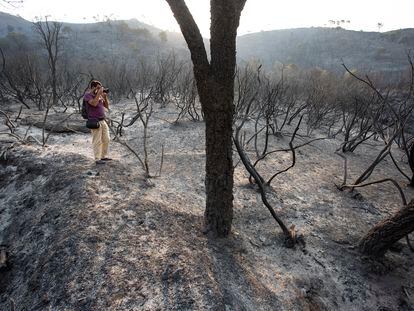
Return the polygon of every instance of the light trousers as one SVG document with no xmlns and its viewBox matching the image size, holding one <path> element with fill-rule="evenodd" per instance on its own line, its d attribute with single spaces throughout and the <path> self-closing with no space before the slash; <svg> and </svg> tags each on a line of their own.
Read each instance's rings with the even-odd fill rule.
<svg viewBox="0 0 414 311">
<path fill-rule="evenodd" d="M 105 120 L 101 120 L 103 121 L 99 121 L 100 125 L 101 126 L 97 129 L 91 129 L 92 137 L 92 141 L 93 149 L 95 160 L 99 160 L 103 158 L 107 157 L 109 142 L 110 138 L 109 133 L 109 128 Z"/>
</svg>

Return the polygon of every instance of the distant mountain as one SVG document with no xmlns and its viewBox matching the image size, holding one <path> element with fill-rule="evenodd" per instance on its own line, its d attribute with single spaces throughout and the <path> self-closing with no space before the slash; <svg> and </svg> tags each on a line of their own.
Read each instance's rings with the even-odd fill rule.
<svg viewBox="0 0 414 311">
<path fill-rule="evenodd" d="M 294 29 L 269 31 L 244 35 L 237 38 L 238 58 L 245 61 L 258 60 L 266 66 L 271 67 L 276 63 L 289 64 L 293 63 L 304 68 L 317 67 L 334 71 L 341 70 L 342 60 L 347 66 L 367 71 L 398 71 L 406 69 L 408 65 L 407 51 L 414 48 L 414 29 L 403 29 L 383 33 L 373 32 L 351 31 L 340 28 L 302 28 Z"/>
<path fill-rule="evenodd" d="M 99 57 L 108 57 L 120 59 L 130 60 L 139 56 L 154 57 L 174 51 L 178 54 L 188 56 L 188 51 L 183 36 L 179 33 L 166 32 L 153 26 L 141 22 L 135 19 L 128 20 L 111 20 L 94 23 L 62 23 L 62 34 L 64 45 L 64 52 L 67 57 L 72 58 L 93 59 Z M 39 41 L 39 36 L 34 32 L 33 23 L 26 20 L 20 17 L 0 12 L 0 47 L 4 49 L 12 48 L 17 38 L 22 41 L 21 34 L 29 41 L 35 43 Z"/>
<path fill-rule="evenodd" d="M 18 16 L 11 15 L 3 12 L 0 12 L 0 37 L 5 37 L 8 33 L 13 32 L 18 32 L 24 34 L 30 34 L 32 31 L 32 23 Z"/>
<path fill-rule="evenodd" d="M 254 60 L 262 63 L 265 67 L 270 68 L 276 64 L 294 64 L 303 68 L 312 68 L 317 67 L 333 71 L 342 71 L 341 65 L 342 61 L 350 68 L 364 71 L 397 72 L 406 69 L 408 65 L 407 56 L 407 51 L 414 50 L 414 29 L 403 29 L 383 33 L 373 32 L 350 31 L 339 28 L 306 28 L 266 31 L 241 36 L 237 37 L 237 57 L 240 62 Z M 168 32 L 134 19 L 83 24 L 63 23 L 63 31 L 65 39 L 65 52 L 68 57 L 81 57 L 87 59 L 96 58 L 98 54 L 102 57 L 112 57 L 128 59 L 144 56 L 152 57 L 172 51 L 189 58 L 187 46 L 182 35 L 176 32 Z M 23 34 L 31 40 L 39 40 L 34 32 L 32 23 L 20 17 L 0 12 L 0 48 L 7 44 L 7 38 L 17 34 Z M 208 42 L 206 38 L 206 49 L 209 50 Z"/>
</svg>

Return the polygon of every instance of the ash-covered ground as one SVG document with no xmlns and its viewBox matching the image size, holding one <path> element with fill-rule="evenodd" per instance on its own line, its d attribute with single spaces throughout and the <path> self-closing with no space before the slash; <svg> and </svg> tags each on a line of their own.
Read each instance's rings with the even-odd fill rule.
<svg viewBox="0 0 414 311">
<path fill-rule="evenodd" d="M 343 179 L 343 160 L 333 152 L 339 147 L 341 137 L 317 141 L 297 150 L 296 166 L 274 180 L 267 196 L 277 212 L 288 226 L 293 225 L 307 243 L 288 250 L 284 245 L 281 231 L 263 204 L 256 187 L 248 183 L 248 175 L 240 162 L 235 170 L 233 233 L 226 239 L 214 239 L 202 234 L 205 199 L 204 186 L 204 123 L 185 120 L 172 124 L 178 114 L 174 109 L 157 107 L 150 121 L 148 143 L 150 173 L 158 175 L 163 145 L 164 153 L 161 175 L 148 182 L 138 160 L 128 149 L 116 142 L 111 142 L 111 156 L 114 160 L 103 166 L 96 166 L 93 161 L 90 135 L 82 132 L 82 122 L 77 114 L 67 119 L 63 130 L 51 134 L 45 148 L 36 143 L 42 139 L 41 122 L 43 114 L 24 111 L 17 133 L 24 135 L 29 126 L 30 143 L 15 143 L 0 164 L 0 244 L 7 248 L 9 267 L 0 271 L 0 310 L 414 310 L 414 256 L 403 239 L 383 259 L 375 260 L 360 255 L 354 246 L 374 224 L 391 215 L 401 207 L 399 195 L 392 185 L 382 184 L 358 189 L 358 195 L 336 189 Z M 349 180 L 354 180 L 370 163 L 382 147 L 381 142 L 371 141 L 348 156 Z M 291 152 L 282 152 L 269 157 L 257 167 L 266 178 L 291 164 Z M 376 168 L 371 180 L 390 177 L 398 181 L 409 199 L 414 198 L 414 190 L 406 187 L 406 182 L 388 159 Z M 122 138 L 143 157 L 142 126 L 138 121 L 134 126 L 126 128 Z M 136 105 L 126 101 L 114 106 L 110 118 L 119 119 L 122 111 L 131 117 Z M 270 137 L 271 148 L 286 148 L 291 137 L 287 135 Z M 14 138 L 5 135 L 0 137 L 3 151 Z M 317 130 L 312 137 L 323 137 L 325 132 Z M 297 144 L 311 138 L 297 138 Z M 238 163 L 238 155 L 234 153 L 234 163 Z M 49 120 L 54 122 L 60 118 L 52 116 Z M 286 131 L 292 133 L 295 127 L 288 127 Z M 401 167 L 407 168 L 402 158 Z"/>
</svg>

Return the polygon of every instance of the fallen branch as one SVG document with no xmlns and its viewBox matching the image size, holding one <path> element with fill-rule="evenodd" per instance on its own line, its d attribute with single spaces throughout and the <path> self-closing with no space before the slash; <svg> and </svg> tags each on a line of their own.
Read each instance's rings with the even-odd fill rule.
<svg viewBox="0 0 414 311">
<path fill-rule="evenodd" d="M 414 199 L 407 205 L 405 205 L 393 215 L 385 219 L 372 228 L 361 240 L 358 245 L 360 252 L 367 255 L 375 257 L 380 257 L 384 255 L 393 244 L 414 231 Z"/>
<path fill-rule="evenodd" d="M 253 166 L 245 153 L 242 148 L 238 140 L 239 128 L 238 128 L 235 135 L 236 135 L 233 139 L 237 150 L 242 162 L 247 170 L 250 174 L 255 180 L 257 185 L 258 185 L 262 200 L 262 201 L 278 224 L 282 230 L 285 236 L 285 243 L 287 247 L 292 248 L 296 244 L 297 240 L 296 233 L 294 225 L 292 225 L 289 230 L 281 219 L 277 215 L 273 208 L 267 200 L 263 179 Z"/>
<path fill-rule="evenodd" d="M 125 147 L 132 153 L 133 153 L 140 163 L 142 167 L 143 170 L 145 170 L 145 165 L 141 158 L 135 150 L 126 142 L 120 139 L 116 132 L 113 128 L 109 126 L 109 128 L 113 134 L 114 136 L 114 141 L 115 141 L 119 143 Z"/>
</svg>

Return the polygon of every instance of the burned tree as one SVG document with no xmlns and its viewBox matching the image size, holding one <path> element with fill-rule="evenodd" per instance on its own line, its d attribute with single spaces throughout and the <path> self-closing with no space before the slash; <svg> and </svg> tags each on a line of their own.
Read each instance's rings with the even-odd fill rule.
<svg viewBox="0 0 414 311">
<path fill-rule="evenodd" d="M 315 69 L 310 72 L 308 78 L 309 80 L 305 88 L 306 114 L 307 130 L 308 137 L 314 130 L 323 126 L 327 126 L 330 128 L 336 123 L 338 118 L 337 109 L 334 101 L 335 97 L 334 92 L 335 88 L 334 83 L 335 81 L 333 77 L 325 71 Z"/>
<path fill-rule="evenodd" d="M 58 100 L 58 94 L 57 90 L 58 86 L 57 67 L 57 62 L 59 58 L 61 49 L 62 49 L 61 44 L 61 33 L 62 23 L 54 22 L 50 23 L 46 18 L 45 22 L 37 21 L 39 22 L 34 23 L 34 29 L 40 36 L 45 49 L 46 49 L 48 57 L 48 63 L 50 71 L 51 77 L 50 81 L 52 90 L 52 105 L 56 107 Z"/>
<path fill-rule="evenodd" d="M 390 182 L 396 187 L 400 195 L 403 207 L 393 215 L 382 221 L 375 226 L 359 241 L 358 246 L 361 253 L 374 257 L 382 257 L 394 243 L 405 237 L 407 238 L 407 242 L 409 243 L 408 235 L 414 231 L 414 199 L 408 204 L 403 191 L 399 185 L 395 180 L 388 178 L 362 184 L 346 185 L 347 173 L 347 161 L 346 157 L 338 153 L 345 161 L 345 166 L 344 181 L 340 189 L 349 188 L 359 188 L 381 183 Z"/>
<path fill-rule="evenodd" d="M 155 76 L 156 78 L 154 86 L 155 88 L 155 96 L 154 100 L 159 103 L 160 103 L 162 107 L 166 106 L 170 100 L 170 95 L 173 88 L 174 82 L 177 76 L 179 76 L 183 68 L 183 62 L 178 61 L 177 57 L 174 53 L 170 53 L 167 57 L 158 57 L 157 64 L 156 68 L 157 72 Z"/>
<path fill-rule="evenodd" d="M 374 125 L 378 124 L 378 119 L 382 116 L 382 111 L 384 106 L 373 91 L 366 87 L 362 87 L 354 80 L 349 81 L 345 80 L 345 85 L 338 99 L 339 104 L 342 117 L 342 124 L 341 131 L 344 137 L 341 146 L 342 152 L 354 152 L 356 148 L 368 140 L 376 134 Z"/>
<path fill-rule="evenodd" d="M 25 55 L 20 54 L 16 55 L 12 58 L 10 57 L 6 62 L 6 55 L 0 47 L 0 53 L 2 64 L 0 71 L 0 85 L 2 96 L 12 99 L 19 102 L 27 108 L 30 109 L 30 100 L 33 100 L 33 86 L 31 82 L 31 78 L 34 72 L 34 68 L 31 65 L 33 64 L 32 59 Z"/>
<path fill-rule="evenodd" d="M 206 175 L 205 179 L 206 191 L 205 230 L 219 236 L 226 236 L 230 233 L 233 216 L 233 173 L 232 150 L 232 129 L 234 109 L 233 105 L 234 91 L 234 77 L 236 61 L 236 37 L 241 13 L 246 0 L 228 0 L 224 1 L 216 0 L 211 1 L 211 13 L 210 42 L 211 60 L 209 61 L 201 34 L 184 0 L 166 0 L 170 7 L 180 27 L 189 48 L 194 68 L 194 74 L 205 120 L 206 128 Z"/>
<path fill-rule="evenodd" d="M 258 87 L 260 84 L 260 67 L 257 68 L 257 75 L 247 65 L 242 72 L 239 68 L 236 77 L 237 81 L 236 86 L 236 94 L 235 107 L 236 113 L 234 123 L 235 121 L 235 131 L 233 139 L 235 146 L 241 161 L 250 175 L 250 179 L 256 183 L 261 196 L 262 201 L 282 230 L 285 236 L 285 244 L 289 247 L 293 247 L 297 241 L 296 232 L 293 225 L 289 229 L 282 220 L 276 213 L 274 209 L 268 200 L 266 193 L 268 186 L 263 178 L 252 163 L 245 149 L 246 144 L 241 134 L 241 131 L 246 123 L 256 115 L 256 126 L 257 124 L 257 120 L 262 116 L 262 109 L 261 104 L 256 103 L 258 94 L 259 94 Z M 256 137 L 258 133 L 256 132 L 253 137 Z M 256 154 L 258 153 L 256 149 Z"/>
<path fill-rule="evenodd" d="M 389 90 L 386 92 L 378 90 L 372 81 L 368 76 L 360 77 L 349 71 L 345 65 L 343 65 L 349 74 L 372 89 L 375 93 L 381 105 L 381 110 L 383 114 L 374 125 L 377 131 L 384 141 L 385 145 L 372 163 L 357 179 L 352 185 L 346 185 L 347 171 L 347 159 L 343 156 L 345 164 L 344 182 L 340 189 L 348 188 L 352 189 L 389 181 L 397 188 L 401 196 L 403 206 L 400 210 L 390 217 L 384 220 L 371 229 L 366 236 L 361 239 L 358 246 L 361 252 L 364 254 L 376 257 L 383 256 L 390 247 L 400 239 L 414 231 L 414 199 L 408 204 L 401 188 L 395 180 L 388 178 L 381 180 L 363 184 L 371 175 L 377 165 L 389 155 L 397 168 L 402 174 L 410 180 L 410 184 L 412 184 L 412 179 L 402 171 L 395 160 L 392 156 L 391 149 L 392 145 L 400 138 L 411 169 L 413 169 L 413 150 L 412 145 L 407 144 L 407 140 L 405 136 L 405 128 L 414 109 L 413 93 L 414 87 L 414 67 L 409 54 L 408 56 L 411 72 L 409 90 L 402 94 L 394 94 Z M 384 129 L 387 129 L 388 134 L 386 134 Z"/>
<path fill-rule="evenodd" d="M 190 66 L 186 66 L 180 73 L 176 79 L 173 93 L 172 100 L 179 112 L 174 123 L 178 123 L 182 118 L 187 117 L 193 121 L 198 121 L 203 120 L 203 116 L 200 110 L 197 90 L 196 81 L 195 81 L 192 68 L 186 68 Z"/>
<path fill-rule="evenodd" d="M 374 84 L 372 80 L 367 75 L 363 78 L 355 74 L 348 69 L 345 64 L 342 64 L 346 71 L 354 78 L 368 87 L 375 93 L 377 110 L 373 125 L 375 131 L 383 140 L 385 145 L 371 165 L 358 177 L 354 184 L 357 185 L 368 179 L 378 164 L 389 155 L 397 169 L 401 173 L 410 181 L 410 185 L 413 185 L 414 171 L 414 163 L 413 161 L 414 153 L 412 145 L 408 144 L 411 139 L 406 139 L 405 129 L 411 117 L 414 110 L 414 65 L 410 55 L 408 55 L 410 67 L 410 79 L 408 89 L 403 95 L 393 94 L 390 90 L 381 92 Z M 402 148 L 406 154 L 411 172 L 413 177 L 411 178 L 406 174 L 402 170 L 397 163 L 391 153 L 393 144 L 398 140 L 402 141 Z"/>
<path fill-rule="evenodd" d="M 402 238 L 406 237 L 408 245 L 412 249 L 409 243 L 408 235 L 414 231 L 414 200 L 407 204 L 407 201 L 403 191 L 399 185 L 395 180 L 388 178 L 358 185 L 345 185 L 345 187 L 358 187 L 358 188 L 386 182 L 391 182 L 397 189 L 400 195 L 403 207 L 391 216 L 383 220 L 372 228 L 359 242 L 358 245 L 359 251 L 363 254 L 374 257 L 381 257 L 389 250 L 391 246 Z"/>
</svg>

